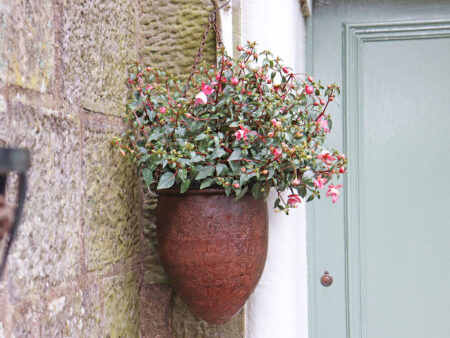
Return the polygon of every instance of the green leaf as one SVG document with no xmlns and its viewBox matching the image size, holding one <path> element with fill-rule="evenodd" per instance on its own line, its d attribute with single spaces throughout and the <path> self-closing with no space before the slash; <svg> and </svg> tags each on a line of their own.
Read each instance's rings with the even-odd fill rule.
<svg viewBox="0 0 450 338">
<path fill-rule="evenodd" d="M 153 175 L 152 171 L 148 168 L 144 168 L 142 172 L 146 187 L 149 187 L 150 185 L 153 181 Z"/>
<path fill-rule="evenodd" d="M 224 164 L 220 164 L 220 163 L 216 165 L 216 171 L 218 177 L 226 167 Z"/>
<path fill-rule="evenodd" d="M 235 121 L 229 124 L 229 126 L 230 128 L 237 127 L 239 126 L 237 122 Z"/>
<path fill-rule="evenodd" d="M 259 199 L 262 195 L 261 189 L 262 187 L 261 183 L 257 183 L 253 185 L 252 189 L 252 193 L 255 199 Z"/>
<path fill-rule="evenodd" d="M 206 134 L 202 133 L 203 134 L 199 134 L 195 139 L 196 141 L 203 140 L 206 138 Z"/>
<path fill-rule="evenodd" d="M 212 185 L 215 181 L 215 180 L 211 178 L 212 179 L 209 179 L 205 181 L 201 184 L 200 189 L 204 189 Z"/>
<path fill-rule="evenodd" d="M 180 193 L 183 193 L 187 191 L 190 185 L 191 181 L 188 179 L 184 181 L 181 185 Z"/>
<path fill-rule="evenodd" d="M 153 122 L 154 122 L 154 119 L 156 115 L 156 112 L 152 110 L 151 110 L 147 107 L 146 106 L 146 111 L 150 121 Z"/>
<path fill-rule="evenodd" d="M 177 175 L 182 181 L 183 183 L 186 179 L 186 174 L 184 170 L 179 170 Z"/>
<path fill-rule="evenodd" d="M 145 162 L 152 156 L 148 154 L 147 154 L 143 156 L 142 156 L 138 162 L 138 164 L 140 164 Z"/>
<path fill-rule="evenodd" d="M 165 189 L 169 188 L 173 185 L 175 181 L 175 177 L 174 173 L 170 172 L 166 172 L 168 173 L 163 174 L 160 179 L 158 184 L 157 189 Z"/>
<path fill-rule="evenodd" d="M 148 154 L 147 149 L 145 147 L 139 146 L 138 147 L 139 151 L 143 153 L 144 154 Z"/>
<path fill-rule="evenodd" d="M 215 167 L 211 166 L 206 166 L 208 167 L 204 167 L 200 170 L 195 178 L 197 180 L 199 180 L 207 177 L 212 175 L 214 173 Z"/>
<path fill-rule="evenodd" d="M 240 185 L 242 186 L 246 184 L 250 178 L 251 177 L 247 174 L 241 174 L 240 179 Z"/>
<path fill-rule="evenodd" d="M 307 192 L 307 191 L 306 187 L 302 185 L 303 186 L 298 187 L 297 190 L 299 195 L 303 198 L 306 196 Z"/>
<path fill-rule="evenodd" d="M 237 160 L 242 158 L 242 153 L 240 149 L 235 149 L 231 155 L 229 156 L 228 161 L 230 161 Z"/>
<path fill-rule="evenodd" d="M 245 186 L 236 197 L 234 200 L 235 201 L 239 200 L 240 199 L 244 196 L 248 189 L 248 186 Z"/>
<path fill-rule="evenodd" d="M 212 159 L 219 158 L 226 154 L 225 150 L 221 148 L 216 149 L 212 154 L 212 158 L 211 156 Z"/>
<path fill-rule="evenodd" d="M 231 187 L 226 187 L 225 190 L 227 198 L 229 196 L 231 191 Z"/>
</svg>

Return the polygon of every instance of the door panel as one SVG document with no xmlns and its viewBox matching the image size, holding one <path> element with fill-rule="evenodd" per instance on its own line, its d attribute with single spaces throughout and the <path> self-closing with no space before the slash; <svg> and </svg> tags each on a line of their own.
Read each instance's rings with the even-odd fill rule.
<svg viewBox="0 0 450 338">
<path fill-rule="evenodd" d="M 345 183 L 344 198 L 334 206 L 324 199 L 308 209 L 309 217 L 308 227 L 310 272 L 310 337 L 429 338 L 450 337 L 450 222 L 448 216 L 450 205 L 450 179 L 446 172 L 450 166 L 450 52 L 450 3 L 446 1 L 415 2 L 403 1 L 377 2 L 382 6 L 376 6 L 373 1 L 316 1 L 309 39 L 312 52 L 311 72 L 316 78 L 343 83 L 343 95 L 332 113 L 334 120 L 330 146 L 345 150 L 350 160 L 350 167 Z M 328 289 L 320 285 L 319 278 L 326 269 L 334 278 L 334 282 Z"/>
</svg>

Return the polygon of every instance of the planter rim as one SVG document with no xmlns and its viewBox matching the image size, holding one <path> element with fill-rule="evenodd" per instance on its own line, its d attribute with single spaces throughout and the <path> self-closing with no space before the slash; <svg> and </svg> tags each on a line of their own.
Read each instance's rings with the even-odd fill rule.
<svg viewBox="0 0 450 338">
<path fill-rule="evenodd" d="M 179 196 L 188 195 L 213 195 L 211 194 L 218 195 L 225 195 L 225 190 L 223 189 L 218 189 L 214 188 L 216 189 L 202 189 L 204 190 L 196 189 L 190 189 L 185 192 L 182 195 L 178 189 L 168 189 L 156 190 L 157 195 L 181 195 Z"/>
</svg>

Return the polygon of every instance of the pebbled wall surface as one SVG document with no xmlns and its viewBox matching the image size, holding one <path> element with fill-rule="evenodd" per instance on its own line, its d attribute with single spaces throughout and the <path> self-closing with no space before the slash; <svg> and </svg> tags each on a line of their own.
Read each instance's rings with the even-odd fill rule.
<svg viewBox="0 0 450 338">
<path fill-rule="evenodd" d="M 127 163 L 110 145 L 110 138 L 121 133 L 126 127 L 122 120 L 124 106 L 130 93 L 126 84 L 126 64 L 137 59 L 143 63 L 164 67 L 185 79 L 188 74 L 202 36 L 208 12 L 213 8 L 209 0 L 53 0 L 29 1 L 8 0 L 0 2 L 0 145 L 29 148 L 32 154 L 32 167 L 29 173 L 29 189 L 22 223 L 10 256 L 5 278 L 0 283 L 0 337 L 244 337 L 244 317 L 242 313 L 224 326 L 212 326 L 194 317 L 171 289 L 158 259 L 155 229 L 155 201 L 143 189 L 134 167 Z M 215 61 L 215 38 L 211 33 L 205 48 L 204 61 Z"/>
</svg>

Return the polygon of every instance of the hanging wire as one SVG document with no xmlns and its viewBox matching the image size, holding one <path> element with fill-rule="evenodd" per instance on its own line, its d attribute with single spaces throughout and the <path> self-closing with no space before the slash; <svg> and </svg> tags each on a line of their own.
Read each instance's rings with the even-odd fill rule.
<svg viewBox="0 0 450 338">
<path fill-rule="evenodd" d="M 184 96 L 185 98 L 190 87 L 190 83 L 194 74 L 198 64 L 202 56 L 202 53 L 207 40 L 208 35 L 212 27 L 213 27 L 216 34 L 217 45 L 220 47 L 223 47 L 223 44 L 219 30 L 216 23 L 216 12 L 217 12 L 227 6 L 232 0 L 227 0 L 224 4 L 210 12 L 208 16 L 208 21 L 205 28 L 204 35 L 199 47 L 197 54 L 195 58 L 194 64 L 192 67 L 184 89 Z"/>
</svg>

